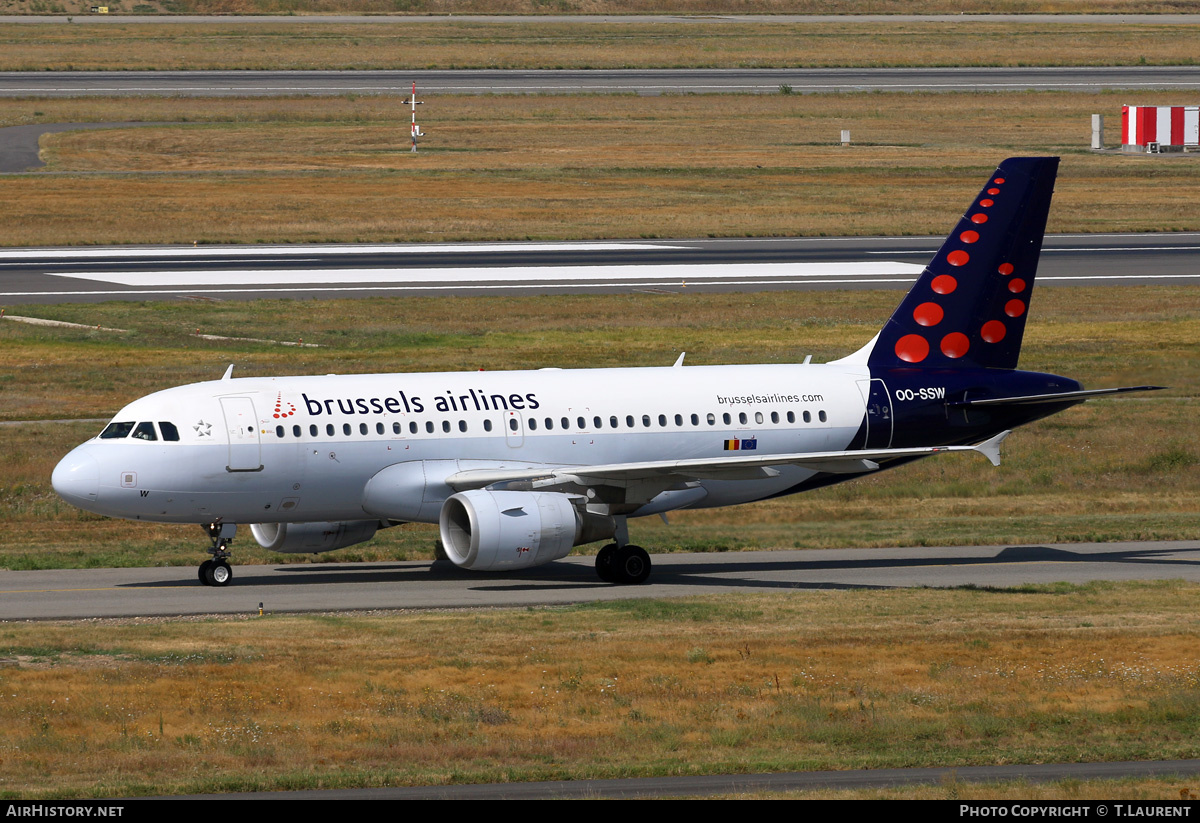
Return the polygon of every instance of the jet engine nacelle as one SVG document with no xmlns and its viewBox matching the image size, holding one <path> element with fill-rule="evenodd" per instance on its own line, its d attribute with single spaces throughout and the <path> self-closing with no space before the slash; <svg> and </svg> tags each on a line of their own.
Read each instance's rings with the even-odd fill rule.
<svg viewBox="0 0 1200 823">
<path fill-rule="evenodd" d="M 273 523 L 253 524 L 249 527 L 254 538 L 264 549 L 284 553 L 319 553 L 342 548 L 370 540 L 375 534 L 380 525 L 378 520 L 364 521 L 285 523 Z"/>
<path fill-rule="evenodd" d="M 445 501 L 440 514 L 440 533 L 443 546 L 449 559 L 457 565 L 471 570 L 496 571 L 521 569 L 543 564 L 565 557 L 573 546 L 612 537 L 617 526 L 612 517 L 579 511 L 569 495 L 549 492 L 473 490 L 452 495 Z"/>
</svg>

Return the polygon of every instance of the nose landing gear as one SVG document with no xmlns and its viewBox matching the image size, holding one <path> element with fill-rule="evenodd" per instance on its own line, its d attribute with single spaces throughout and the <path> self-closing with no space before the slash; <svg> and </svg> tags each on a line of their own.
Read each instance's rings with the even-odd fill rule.
<svg viewBox="0 0 1200 823">
<path fill-rule="evenodd" d="M 224 523 L 219 519 L 202 527 L 208 535 L 212 543 L 211 547 L 206 551 L 214 557 L 201 563 L 198 569 L 199 580 L 204 585 L 221 587 L 229 584 L 233 577 L 232 570 L 228 562 L 229 554 L 228 547 L 231 543 L 236 532 L 236 524 Z"/>
</svg>

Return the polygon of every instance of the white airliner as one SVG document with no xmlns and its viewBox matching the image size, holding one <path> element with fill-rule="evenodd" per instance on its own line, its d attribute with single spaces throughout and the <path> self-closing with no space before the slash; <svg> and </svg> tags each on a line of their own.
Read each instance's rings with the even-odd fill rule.
<svg viewBox="0 0 1200 823">
<path fill-rule="evenodd" d="M 613 583 L 640 583 L 650 574 L 650 555 L 629 541 L 628 519 L 680 509 L 734 505 L 805 491 L 943 452 L 978 450 L 998 465 L 1000 444 L 1011 429 L 1102 394 L 1158 388 L 1149 386 L 1085 391 L 1070 378 L 1015 370 L 1059 159 L 1014 157 L 1001 164 L 880 333 L 856 354 L 825 364 L 684 366 L 658 368 L 232 378 L 232 365 L 222 379 L 159 391 L 125 406 L 97 437 L 77 447 L 57 465 L 51 482 L 65 500 L 90 511 L 128 519 L 205 525 L 212 542 L 199 571 L 201 582 L 222 587 L 232 579 L 228 552 L 237 524 L 247 525 L 261 547 L 280 552 L 325 552 L 372 539 L 378 529 L 406 522 L 439 523 L 444 552 L 458 567 L 494 571 L 522 569 L 563 558 L 574 546 L 608 540 L 595 559 L 599 577 Z"/>
</svg>

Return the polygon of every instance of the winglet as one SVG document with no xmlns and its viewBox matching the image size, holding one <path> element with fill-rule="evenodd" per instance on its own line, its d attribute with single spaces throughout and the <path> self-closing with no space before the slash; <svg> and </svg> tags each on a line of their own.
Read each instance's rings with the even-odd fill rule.
<svg viewBox="0 0 1200 823">
<path fill-rule="evenodd" d="M 991 438 L 973 447 L 978 452 L 982 454 L 990 461 L 993 466 L 999 466 L 1001 462 L 1000 449 L 1001 443 L 1011 434 L 1011 430 L 1006 430 Z"/>
<path fill-rule="evenodd" d="M 678 368 L 682 367 L 686 352 L 681 352 L 674 364 L 674 368 Z"/>
<path fill-rule="evenodd" d="M 221 379 L 222 381 L 231 379 L 232 372 L 234 368 L 234 364 L 231 363 L 223 375 Z"/>
</svg>

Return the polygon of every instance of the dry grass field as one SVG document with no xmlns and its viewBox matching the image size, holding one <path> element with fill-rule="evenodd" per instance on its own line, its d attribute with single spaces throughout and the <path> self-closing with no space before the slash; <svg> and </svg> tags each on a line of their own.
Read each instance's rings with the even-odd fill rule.
<svg viewBox="0 0 1200 823">
<path fill-rule="evenodd" d="M 581 14 L 604 15 L 670 14 L 703 16 L 725 14 L 896 14 L 1101 13 L 1175 13 L 1195 10 L 1187 0 L 1151 0 L 1142 3 L 1131 0 L 735 0 L 542 0 L 106 0 L 112 14 L 241 15 L 277 14 L 314 16 L 343 14 L 394 15 L 402 23 L 405 15 L 564 15 Z M 93 4 L 84 0 L 0 0 L 0 14 L 86 14 Z"/>
<path fill-rule="evenodd" d="M 714 22 L 602 22 L 458 21 L 448 20 L 405 25 L 302 23 L 283 24 L 230 22 L 84 25 L 0 24 L 0 71 L 82 70 L 191 70 L 252 69 L 269 70 L 511 68 L 541 69 L 731 67 L 1118 65 L 1192 65 L 1197 59 L 1198 26 L 1158 24 L 1119 26 L 1105 23 L 869 22 L 751 22 L 721 25 Z"/>
<path fill-rule="evenodd" d="M 409 152 L 408 113 L 398 99 L 169 100 L 163 99 L 0 101 L 0 124 L 141 120 L 168 125 L 49 134 L 42 139 L 43 171 L 5 178 L 0 210 L 3 245 L 353 241 L 794 235 L 942 234 L 985 173 L 1007 155 L 1056 153 L 1064 156 L 1050 231 L 1170 231 L 1200 228 L 1200 181 L 1194 155 L 1154 158 L 1087 151 L 1091 112 L 1107 114 L 1109 145 L 1117 143 L 1121 96 L 1056 93 L 950 95 L 717 95 L 646 98 L 630 96 L 446 97 L 429 100 L 420 117 L 428 136 L 417 154 Z M 1169 93 L 1140 94 L 1140 103 L 1171 101 Z M 842 128 L 851 130 L 853 146 L 835 145 Z"/>
<path fill-rule="evenodd" d="M 1200 659 L 1195 585 L 1157 583 L 986 590 L 801 591 L 736 598 L 617 602 L 578 607 L 438 613 L 359 614 L 0 625 L 0 644 L 16 665 L 0 669 L 0 797 L 103 797 L 177 793 L 883 767 L 1189 758 L 1198 756 Z M 1194 780 L 1063 784 L 1036 789 L 1038 797 L 1176 799 Z M 942 798 L 1001 797 L 1011 790 L 951 783 L 895 794 Z"/>
</svg>

